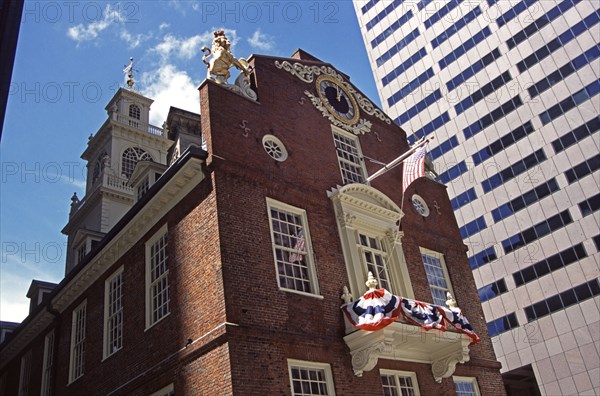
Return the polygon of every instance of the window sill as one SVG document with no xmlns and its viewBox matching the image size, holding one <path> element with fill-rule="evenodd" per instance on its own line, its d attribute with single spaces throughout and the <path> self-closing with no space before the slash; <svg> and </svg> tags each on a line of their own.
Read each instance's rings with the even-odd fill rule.
<svg viewBox="0 0 600 396">
<path fill-rule="evenodd" d="M 170 316 L 171 312 L 170 312 L 155 322 L 149 325 L 148 324 L 144 330 L 144 332 L 145 332 L 151 329 L 166 318 Z"/>
<path fill-rule="evenodd" d="M 281 288 L 280 286 L 279 290 L 283 292 L 297 294 L 303 296 L 314 298 L 319 300 L 323 300 L 324 298 L 325 297 L 321 295 L 304 292 L 298 291 L 293 289 Z"/>
</svg>

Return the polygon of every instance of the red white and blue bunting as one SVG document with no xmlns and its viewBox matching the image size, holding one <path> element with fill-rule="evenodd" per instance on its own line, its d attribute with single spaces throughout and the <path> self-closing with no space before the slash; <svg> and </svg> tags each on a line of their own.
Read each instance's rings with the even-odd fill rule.
<svg viewBox="0 0 600 396">
<path fill-rule="evenodd" d="M 369 290 L 358 300 L 342 306 L 342 310 L 350 322 L 356 327 L 363 330 L 372 331 L 379 330 L 394 322 L 401 317 L 405 322 L 413 324 L 426 330 L 435 329 L 446 332 L 449 324 L 472 339 L 471 344 L 477 343 L 480 339 L 468 321 L 459 308 L 449 308 L 426 303 L 394 295 L 384 288 Z"/>
</svg>

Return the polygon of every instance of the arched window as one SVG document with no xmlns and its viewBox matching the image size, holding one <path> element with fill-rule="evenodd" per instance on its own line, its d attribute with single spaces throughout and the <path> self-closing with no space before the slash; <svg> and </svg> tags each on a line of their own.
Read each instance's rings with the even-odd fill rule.
<svg viewBox="0 0 600 396">
<path fill-rule="evenodd" d="M 138 120 L 142 119 L 141 118 L 141 111 L 139 106 L 135 104 L 133 104 L 129 106 L 129 116 Z"/>
<path fill-rule="evenodd" d="M 93 171 L 92 180 L 92 184 L 95 184 L 102 172 L 104 168 L 104 157 L 108 155 L 106 154 L 108 153 L 104 152 L 100 155 L 99 155 L 95 163 Z"/>
<path fill-rule="evenodd" d="M 152 157 L 148 153 L 142 149 L 137 147 L 131 147 L 126 149 L 123 153 L 122 158 L 122 172 L 128 179 L 133 172 L 136 164 L 140 161 L 152 161 Z"/>
</svg>

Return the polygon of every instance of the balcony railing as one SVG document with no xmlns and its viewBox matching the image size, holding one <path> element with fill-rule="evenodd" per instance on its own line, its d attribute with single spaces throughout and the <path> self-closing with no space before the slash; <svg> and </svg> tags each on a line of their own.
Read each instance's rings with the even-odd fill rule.
<svg viewBox="0 0 600 396">
<path fill-rule="evenodd" d="M 120 114 L 115 114 L 115 120 L 120 123 L 137 129 L 142 130 L 151 134 L 157 136 L 165 137 L 165 132 L 162 128 L 146 123 L 134 118 Z"/>
</svg>

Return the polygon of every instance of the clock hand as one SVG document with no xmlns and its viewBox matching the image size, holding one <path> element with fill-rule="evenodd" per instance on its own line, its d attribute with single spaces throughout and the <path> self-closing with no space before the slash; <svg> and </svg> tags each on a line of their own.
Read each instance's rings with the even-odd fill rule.
<svg viewBox="0 0 600 396">
<path fill-rule="evenodd" d="M 336 85 L 337 95 L 337 101 L 339 102 L 341 100 L 342 92 L 339 86 Z"/>
</svg>

